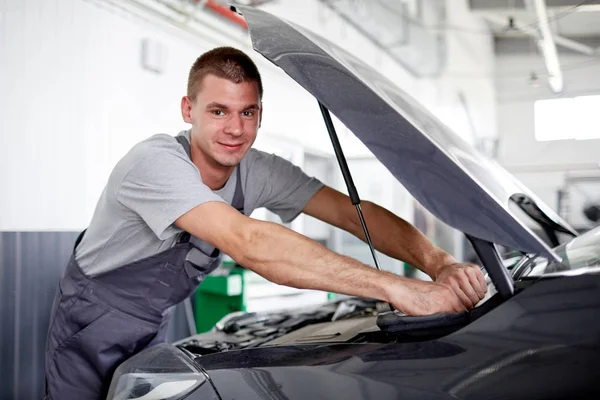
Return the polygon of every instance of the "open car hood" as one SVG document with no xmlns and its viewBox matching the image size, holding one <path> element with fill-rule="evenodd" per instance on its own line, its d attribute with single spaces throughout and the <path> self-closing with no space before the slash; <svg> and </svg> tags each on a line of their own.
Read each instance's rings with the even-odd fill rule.
<svg viewBox="0 0 600 400">
<path fill-rule="evenodd" d="M 515 217 L 509 208 L 510 196 L 525 197 L 540 210 L 546 219 L 567 232 L 574 232 L 562 219 L 498 164 L 482 155 L 391 81 L 352 55 L 312 32 L 260 10 L 241 6 L 235 8 L 242 13 L 248 25 L 254 49 L 283 70 L 324 105 L 360 139 L 374 155 L 419 202 L 438 218 L 454 228 L 484 240 L 526 252 L 541 254 L 557 259 L 557 255 L 535 234 Z"/>
</svg>

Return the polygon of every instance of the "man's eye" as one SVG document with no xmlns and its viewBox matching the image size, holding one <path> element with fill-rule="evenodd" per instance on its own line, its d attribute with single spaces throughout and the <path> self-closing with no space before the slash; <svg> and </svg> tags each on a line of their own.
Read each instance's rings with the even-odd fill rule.
<svg viewBox="0 0 600 400">
<path fill-rule="evenodd" d="M 223 110 L 213 110 L 212 113 L 217 116 L 223 116 L 224 114 Z"/>
<path fill-rule="evenodd" d="M 245 116 L 250 117 L 254 115 L 254 112 L 252 111 L 244 111 L 242 114 Z"/>
</svg>

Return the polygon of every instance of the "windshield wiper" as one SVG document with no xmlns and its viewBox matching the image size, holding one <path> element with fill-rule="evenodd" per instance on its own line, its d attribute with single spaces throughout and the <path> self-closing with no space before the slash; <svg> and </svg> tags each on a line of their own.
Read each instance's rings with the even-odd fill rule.
<svg viewBox="0 0 600 400">
<path fill-rule="evenodd" d="M 560 221 L 556 221 L 549 217 L 530 197 L 523 194 L 513 194 L 510 198 L 514 203 L 543 229 L 547 236 L 553 248 L 554 247 L 559 246 L 560 242 L 556 233 L 562 233 L 570 235 L 573 237 L 577 237 L 578 233 L 569 226 L 564 224 Z"/>
</svg>

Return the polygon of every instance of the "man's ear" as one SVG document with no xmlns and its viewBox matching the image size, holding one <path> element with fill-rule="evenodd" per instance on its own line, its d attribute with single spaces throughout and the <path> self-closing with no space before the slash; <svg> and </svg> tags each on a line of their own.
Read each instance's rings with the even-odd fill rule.
<svg viewBox="0 0 600 400">
<path fill-rule="evenodd" d="M 181 102 L 181 112 L 183 120 L 187 123 L 192 124 L 191 111 L 192 107 L 192 103 L 191 99 L 187 96 L 183 96 Z"/>
</svg>

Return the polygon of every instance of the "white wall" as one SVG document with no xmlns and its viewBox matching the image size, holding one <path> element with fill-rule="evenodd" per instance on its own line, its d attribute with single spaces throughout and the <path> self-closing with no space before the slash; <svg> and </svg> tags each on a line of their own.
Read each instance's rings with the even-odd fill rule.
<svg viewBox="0 0 600 400">
<path fill-rule="evenodd" d="M 549 89 L 541 56 L 533 53 L 510 52 L 510 47 L 498 55 L 496 67 L 496 81 L 498 105 L 498 127 L 500 140 L 499 153 L 499 162 L 503 165 L 555 210 L 557 205 L 557 191 L 564 187 L 569 176 L 588 175 L 600 177 L 600 168 L 587 170 L 591 164 L 600 163 L 600 140 L 568 140 L 537 142 L 534 135 L 534 104 L 535 100 L 596 94 L 600 94 L 599 60 L 572 53 L 558 53 L 564 74 L 565 90 L 559 95 L 553 94 Z M 540 87 L 534 88 L 528 81 L 531 71 L 536 71 L 540 80 Z M 574 223 L 580 222 L 580 218 L 573 218 Z M 600 186 L 598 186 L 598 197 L 600 200 Z"/>
<path fill-rule="evenodd" d="M 0 79 L 3 90 L 0 96 L 0 161 L 1 215 L 0 230 L 60 230 L 81 229 L 88 221 L 112 166 L 134 143 L 156 132 L 172 132 L 184 127 L 178 115 L 179 98 L 185 89 L 186 70 L 199 52 L 210 47 L 199 41 L 195 46 L 168 35 L 157 35 L 152 29 L 81 0 L 28 0 L 3 2 L 3 12 L 1 57 L 3 70 Z M 165 73 L 159 75 L 143 70 L 140 65 L 141 40 L 147 38 L 157 38 L 169 49 Z"/>
<path fill-rule="evenodd" d="M 215 46 L 229 44 L 251 52 L 245 33 L 239 41 L 206 35 L 207 40 L 190 37 L 156 20 L 150 22 L 130 15 L 107 3 L 81 0 L 4 0 L 0 5 L 0 66 L 0 189 L 0 230 L 76 230 L 84 228 L 90 220 L 97 200 L 113 166 L 133 144 L 155 133 L 174 133 L 187 127 L 181 120 L 179 106 L 181 97 L 185 92 L 188 70 L 197 56 Z M 303 138 L 314 146 L 327 145 L 327 136 L 314 127 L 322 124 L 315 101 L 281 72 L 257 54 L 253 54 L 265 78 L 264 134 L 283 134 L 290 138 Z M 140 62 L 142 41 L 149 38 L 166 48 L 164 72 L 159 74 L 143 69 Z M 301 114 L 308 104 L 314 108 L 313 118 L 304 118 Z"/>
<path fill-rule="evenodd" d="M 431 107 L 439 118 L 471 144 L 476 144 L 480 138 L 493 138 L 497 137 L 496 122 L 496 89 L 493 77 L 495 63 L 493 36 L 485 34 L 487 27 L 483 20 L 471 14 L 466 1 L 446 0 L 447 21 L 445 25 L 452 27 L 460 27 L 460 29 L 449 29 L 444 31 L 448 47 L 447 64 L 442 74 L 438 79 L 421 81 L 420 91 L 425 93 L 419 99 Z M 461 93 L 464 98 L 464 104 L 460 98 Z"/>
<path fill-rule="evenodd" d="M 103 0 L 0 0 L 0 230 L 76 230 L 84 228 L 90 220 L 98 197 L 114 164 L 135 143 L 157 132 L 173 133 L 186 128 L 179 115 L 179 101 L 185 90 L 188 69 L 197 56 L 211 47 L 228 44 L 248 51 L 258 64 L 263 76 L 265 89 L 263 122 L 260 135 L 294 143 L 307 149 L 331 154 L 331 147 L 315 100 L 282 72 L 250 49 L 247 37 L 241 33 L 222 36 L 206 27 L 201 38 L 186 34 L 170 25 L 151 18 L 138 18 Z M 494 135 L 494 92 L 492 79 L 465 80 L 456 70 L 476 74 L 490 68 L 491 44 L 486 36 L 469 37 L 450 32 L 448 36 L 448 63 L 443 76 L 436 79 L 417 80 L 341 21 L 330 15 L 322 19 L 323 8 L 316 0 L 294 1 L 273 2 L 274 12 L 311 28 L 343 45 L 377 67 L 420 101 L 424 103 L 469 140 L 474 139 L 457 94 L 464 91 L 478 135 Z M 167 49 L 163 73 L 157 74 L 143 69 L 140 62 L 143 39 L 150 39 Z M 480 27 L 481 23 L 467 13 L 466 2 L 453 1 L 448 11 L 452 23 Z M 353 135 L 340 128 L 340 138 L 348 157 L 364 157 L 370 154 Z M 224 25 L 218 17 L 206 13 L 205 17 Z"/>
</svg>

